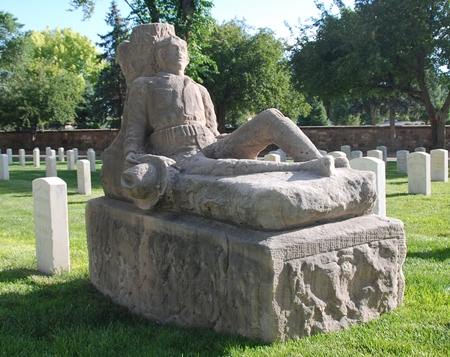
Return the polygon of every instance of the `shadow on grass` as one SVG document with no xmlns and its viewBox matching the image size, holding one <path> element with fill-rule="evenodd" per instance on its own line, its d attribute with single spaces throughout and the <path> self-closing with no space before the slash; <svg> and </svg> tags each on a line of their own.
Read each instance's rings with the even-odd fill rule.
<svg viewBox="0 0 450 357">
<path fill-rule="evenodd" d="M 236 336 L 224 336 L 210 330 L 181 328 L 167 325 L 161 325 L 133 314 L 124 308 L 118 306 L 95 289 L 86 278 L 60 278 L 32 277 L 38 272 L 24 269 L 7 272 L 0 272 L 0 281 L 14 282 L 14 280 L 23 279 L 23 283 L 33 286 L 30 293 L 8 293 L 0 295 L 0 340 L 6 341 L 4 346 L 9 347 L 7 340 L 11 344 L 10 349 L 17 341 L 25 346 L 33 346 L 33 355 L 61 355 L 61 342 L 63 342 L 65 355 L 93 355 L 104 356 L 108 355 L 159 356 L 220 356 L 229 355 L 229 350 L 251 348 L 263 345 L 263 343 Z M 64 280 L 59 282 L 53 279 Z"/>
<path fill-rule="evenodd" d="M 414 252 L 408 252 L 407 257 L 410 258 L 416 258 L 430 260 L 440 261 L 441 262 L 450 259 L 450 248 L 444 248 L 446 249 L 441 249 L 428 251 Z"/>
<path fill-rule="evenodd" d="M 408 184 L 408 180 L 404 180 L 406 181 L 399 181 L 389 182 L 389 185 L 393 185 L 396 186 Z"/>
<path fill-rule="evenodd" d="M 40 274 L 35 270 L 31 269 L 27 269 L 22 269 L 4 270 L 0 272 L 0 283 L 11 283 L 20 280 L 24 279 L 32 275 L 36 275 Z"/>
<path fill-rule="evenodd" d="M 392 194 L 386 194 L 387 199 L 388 198 L 395 197 L 401 197 L 410 195 L 407 193 L 394 193 Z"/>
</svg>

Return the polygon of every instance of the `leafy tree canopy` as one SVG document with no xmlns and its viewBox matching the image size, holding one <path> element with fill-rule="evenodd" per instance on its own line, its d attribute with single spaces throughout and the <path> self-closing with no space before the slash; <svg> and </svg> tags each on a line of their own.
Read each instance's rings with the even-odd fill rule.
<svg viewBox="0 0 450 357">
<path fill-rule="evenodd" d="M 297 118 L 300 113 L 304 113 L 311 108 L 304 102 L 304 98 L 290 86 L 290 76 L 285 57 L 285 48 L 284 43 L 275 38 L 273 31 L 266 29 L 259 29 L 255 34 L 251 34 L 243 22 L 231 21 L 217 27 L 208 39 L 204 51 L 217 65 L 218 72 L 204 78 L 204 84 L 210 93 L 216 109 L 219 125 L 219 131 L 224 131 L 226 117 L 236 117 L 238 112 L 249 117 L 258 112 L 271 107 L 276 107 L 292 118 Z"/>
<path fill-rule="evenodd" d="M 21 33 L 19 25 L 1 27 L 11 32 L 2 35 L 2 51 L 0 59 L 0 77 L 2 90 L 0 92 L 0 128 L 29 128 L 34 139 L 38 128 L 49 122 L 58 121 L 62 123 L 75 118 L 78 105 L 83 99 L 82 95 L 86 85 L 90 81 L 96 81 L 101 66 L 94 46 L 87 38 L 69 29 L 50 31 Z M 1 15 L 0 20 L 4 19 L 17 21 L 12 15 Z"/>
<path fill-rule="evenodd" d="M 322 16 L 309 27 L 305 26 L 293 51 L 292 64 L 297 87 L 302 88 L 312 95 L 316 95 L 324 99 L 370 95 L 390 97 L 396 92 L 401 92 L 425 106 L 427 112 L 432 121 L 433 147 L 445 147 L 445 123 L 450 107 L 449 74 L 450 48 L 450 5 L 448 1 L 434 0 L 357 0 L 354 11 L 341 6 L 340 15 L 333 15 L 326 11 L 322 11 Z M 446 94 L 441 106 L 432 95 L 435 86 L 443 86 Z"/>
<path fill-rule="evenodd" d="M 16 18 L 10 13 L 5 12 L 0 10 L 0 55 L 4 48 L 5 44 L 9 41 L 14 37 L 20 34 L 20 30 L 23 26 L 23 24 L 18 23 Z"/>
<path fill-rule="evenodd" d="M 42 32 L 32 31 L 31 38 L 35 46 L 35 57 L 40 60 L 45 60 L 56 65 L 60 68 L 64 69 L 74 74 L 81 76 L 92 83 L 96 82 L 100 71 L 103 65 L 98 58 L 99 54 L 91 40 L 70 28 L 51 30 L 48 28 Z"/>
</svg>

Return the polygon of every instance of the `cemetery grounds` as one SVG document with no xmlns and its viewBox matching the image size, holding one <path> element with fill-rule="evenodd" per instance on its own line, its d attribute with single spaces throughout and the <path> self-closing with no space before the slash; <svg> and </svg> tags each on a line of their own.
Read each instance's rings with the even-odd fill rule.
<svg viewBox="0 0 450 357">
<path fill-rule="evenodd" d="M 343 331 L 317 335 L 283 343 L 266 344 L 241 337 L 220 335 L 209 330 L 189 329 L 160 325 L 132 314 L 105 298 L 90 285 L 88 275 L 88 258 L 84 219 L 85 201 L 103 195 L 100 180 L 101 161 L 97 161 L 97 171 L 92 173 L 92 196 L 78 195 L 76 171 L 67 171 L 67 163 L 58 163 L 58 176 L 67 183 L 68 200 L 71 271 L 60 276 L 47 277 L 38 273 L 36 267 L 33 213 L 32 180 L 45 176 L 45 163 L 41 161 L 41 168 L 34 168 L 31 161 L 22 166 L 16 161 L 10 168 L 10 181 L 0 181 L 0 356 L 231 356 L 352 356 L 450 356 L 450 183 L 432 182 L 432 196 L 408 195 L 407 175 L 396 173 L 396 162 L 387 162 L 387 215 L 404 221 L 407 239 L 408 253 L 403 269 L 406 279 L 405 302 L 394 311 L 368 323 Z"/>
</svg>

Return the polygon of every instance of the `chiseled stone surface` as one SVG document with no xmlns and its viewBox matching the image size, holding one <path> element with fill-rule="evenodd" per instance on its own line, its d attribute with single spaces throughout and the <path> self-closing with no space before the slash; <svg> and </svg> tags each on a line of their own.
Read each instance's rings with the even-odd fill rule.
<svg viewBox="0 0 450 357">
<path fill-rule="evenodd" d="M 342 329 L 357 323 L 370 320 L 394 309 L 403 300 L 404 284 L 402 265 L 407 253 L 402 221 L 372 215 L 296 230 L 272 233 L 234 226 L 186 214 L 162 212 L 144 213 L 132 204 L 108 198 L 98 198 L 88 202 L 86 211 L 91 282 L 103 293 L 133 312 L 162 323 L 172 323 L 180 326 L 210 328 L 222 333 L 237 334 L 269 342 L 300 337 L 315 333 Z"/>
<path fill-rule="evenodd" d="M 321 177 L 305 171 L 289 172 L 269 172 L 257 174 L 218 177 L 214 176 L 192 175 L 180 175 L 171 188 L 166 191 L 173 201 L 170 205 L 172 210 L 178 210 L 213 219 L 230 222 L 263 230 L 284 230 L 363 215 L 371 212 L 377 200 L 375 175 L 370 172 L 365 172 L 349 169 L 341 168 L 335 170 L 333 177 Z"/>
</svg>

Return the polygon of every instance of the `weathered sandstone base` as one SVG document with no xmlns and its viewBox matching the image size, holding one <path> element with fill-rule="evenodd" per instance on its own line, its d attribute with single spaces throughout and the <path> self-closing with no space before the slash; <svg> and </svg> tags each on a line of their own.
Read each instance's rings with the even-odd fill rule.
<svg viewBox="0 0 450 357">
<path fill-rule="evenodd" d="M 315 333 L 342 329 L 356 323 L 368 321 L 396 308 L 403 298 L 404 282 L 402 267 L 406 253 L 406 247 L 402 221 L 373 215 L 353 218 L 344 221 L 290 231 L 268 232 L 247 229 L 183 214 L 158 212 L 145 213 L 131 204 L 108 198 L 98 198 L 88 202 L 86 210 L 91 282 L 103 293 L 133 312 L 162 323 L 172 323 L 180 326 L 210 328 L 222 333 L 237 334 L 269 342 L 299 337 Z"/>
</svg>

